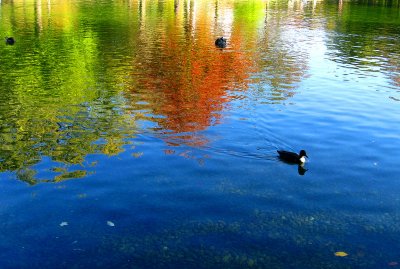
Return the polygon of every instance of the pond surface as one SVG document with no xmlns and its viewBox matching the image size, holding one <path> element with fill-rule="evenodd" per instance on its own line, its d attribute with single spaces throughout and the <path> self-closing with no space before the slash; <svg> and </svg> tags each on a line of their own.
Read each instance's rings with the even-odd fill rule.
<svg viewBox="0 0 400 269">
<path fill-rule="evenodd" d="M 375 2 L 321 1 L 193 1 L 187 0 L 37 1 L 1 0 L 0 5 L 0 34 L 15 37 L 15 45 L 0 44 L 0 268 L 9 268 L 387 268 L 400 267 L 400 10 L 396 1 Z M 282 162 L 277 157 L 276 149 L 307 150 L 309 160 L 303 167 Z M 226 49 L 216 48 L 213 41 L 222 35 L 228 40 Z"/>
</svg>

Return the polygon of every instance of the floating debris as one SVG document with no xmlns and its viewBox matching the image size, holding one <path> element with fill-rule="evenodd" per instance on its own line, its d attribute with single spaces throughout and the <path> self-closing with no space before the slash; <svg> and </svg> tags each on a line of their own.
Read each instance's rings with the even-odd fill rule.
<svg viewBox="0 0 400 269">
<path fill-rule="evenodd" d="M 109 221 L 107 221 L 107 225 L 112 227 L 116 226 L 115 225 L 113 222 Z"/>
<path fill-rule="evenodd" d="M 339 252 L 335 252 L 335 256 L 342 257 L 348 256 L 348 253 L 341 251 L 337 251 Z"/>
<path fill-rule="evenodd" d="M 64 226 L 67 226 L 68 224 L 68 222 L 62 222 L 58 225 L 62 227 Z"/>
<path fill-rule="evenodd" d="M 137 153 L 132 153 L 132 156 L 136 158 L 138 158 L 142 157 L 144 153 L 142 152 L 135 152 Z"/>
</svg>

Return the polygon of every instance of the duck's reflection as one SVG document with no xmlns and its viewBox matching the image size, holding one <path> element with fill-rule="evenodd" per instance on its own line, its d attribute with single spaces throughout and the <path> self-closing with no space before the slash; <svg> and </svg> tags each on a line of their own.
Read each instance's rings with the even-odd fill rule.
<svg viewBox="0 0 400 269">
<path fill-rule="evenodd" d="M 305 168 L 304 169 L 304 164 L 299 164 L 298 167 L 298 174 L 302 176 L 306 174 L 305 173 L 309 170 Z"/>
<path fill-rule="evenodd" d="M 305 168 L 304 165 L 305 164 L 297 164 L 297 168 L 298 168 L 297 170 L 299 175 L 301 176 L 305 175 L 305 173 L 309 170 Z M 292 166 L 296 165 L 296 164 L 284 161 L 283 162 Z"/>
</svg>

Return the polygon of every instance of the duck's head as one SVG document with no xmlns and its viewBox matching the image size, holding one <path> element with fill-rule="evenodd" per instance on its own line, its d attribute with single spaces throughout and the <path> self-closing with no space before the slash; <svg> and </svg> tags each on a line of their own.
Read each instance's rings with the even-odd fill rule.
<svg viewBox="0 0 400 269">
<path fill-rule="evenodd" d="M 308 158 L 308 157 L 305 150 L 301 150 L 299 154 L 300 157 L 303 157 L 304 156 Z"/>
</svg>

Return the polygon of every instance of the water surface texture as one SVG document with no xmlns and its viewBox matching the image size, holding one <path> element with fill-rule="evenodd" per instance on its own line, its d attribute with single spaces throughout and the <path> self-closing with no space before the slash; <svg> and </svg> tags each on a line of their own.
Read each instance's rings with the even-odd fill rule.
<svg viewBox="0 0 400 269">
<path fill-rule="evenodd" d="M 120 0 L 112 1 L 70 0 L 0 0 L 0 37 L 15 37 L 15 45 L 0 42 L 0 268 L 286 268 L 301 269 L 328 268 L 393 268 L 400 265 L 400 1 L 262 1 Z M 307 150 L 309 161 L 303 167 L 282 162 L 277 158 L 276 149 Z M 213 41 L 222 36 L 227 38 L 227 48 L 216 48 Z"/>
</svg>

